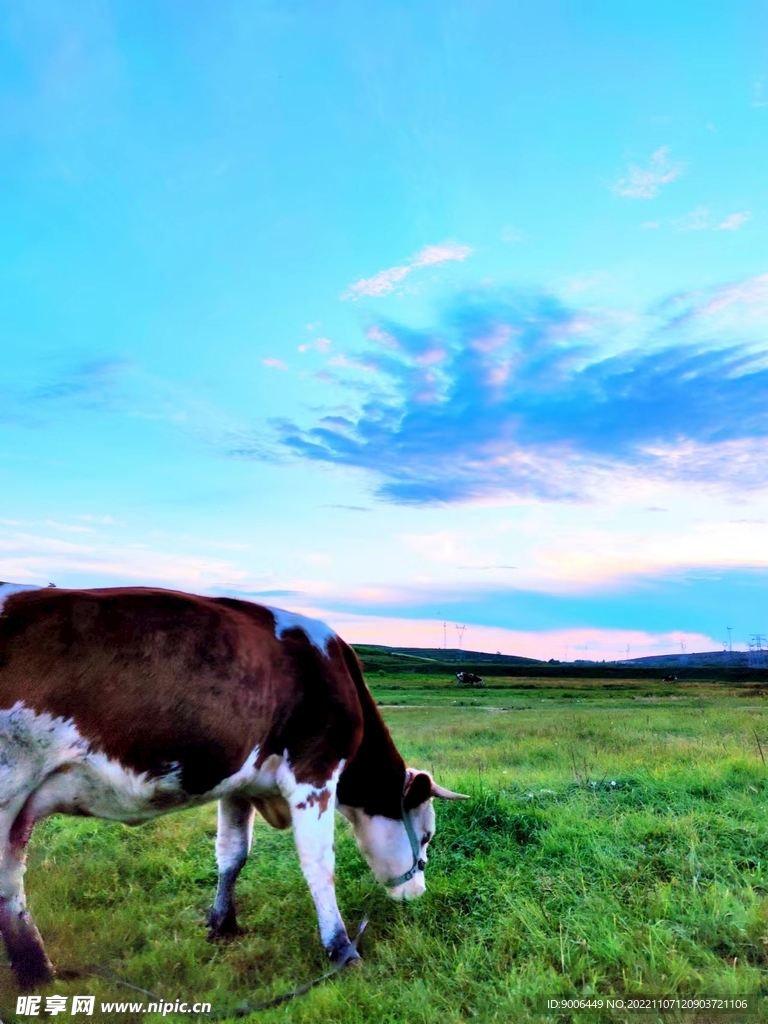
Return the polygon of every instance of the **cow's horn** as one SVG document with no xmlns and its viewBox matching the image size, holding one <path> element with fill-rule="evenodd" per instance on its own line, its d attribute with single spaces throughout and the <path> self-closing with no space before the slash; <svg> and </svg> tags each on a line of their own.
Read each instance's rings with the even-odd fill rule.
<svg viewBox="0 0 768 1024">
<path fill-rule="evenodd" d="M 446 799 L 459 800 L 470 799 L 469 796 L 451 791 L 437 784 L 433 780 L 431 790 L 431 796 L 434 797 Z"/>
</svg>

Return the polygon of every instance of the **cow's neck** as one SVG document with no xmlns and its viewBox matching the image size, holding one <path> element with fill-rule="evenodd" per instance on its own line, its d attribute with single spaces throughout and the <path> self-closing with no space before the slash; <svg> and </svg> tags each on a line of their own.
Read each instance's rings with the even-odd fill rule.
<svg viewBox="0 0 768 1024">
<path fill-rule="evenodd" d="M 340 803 L 363 810 L 368 814 L 380 814 L 395 819 L 402 819 L 402 799 L 406 770 L 405 762 L 396 747 L 367 687 L 363 684 L 358 690 L 363 712 L 363 736 L 357 752 L 340 777 L 338 789 L 338 799 Z"/>
</svg>

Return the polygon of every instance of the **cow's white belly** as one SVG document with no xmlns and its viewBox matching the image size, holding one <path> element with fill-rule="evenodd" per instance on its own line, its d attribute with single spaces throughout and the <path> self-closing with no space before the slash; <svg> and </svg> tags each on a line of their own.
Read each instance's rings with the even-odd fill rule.
<svg viewBox="0 0 768 1024">
<path fill-rule="evenodd" d="M 178 769 L 158 778 L 136 772 L 99 752 L 93 752 L 72 721 L 37 713 L 18 703 L 9 711 L 0 712 L 0 807 L 13 803 L 15 797 L 30 794 L 26 812 L 34 822 L 54 813 L 86 815 L 137 825 L 170 811 L 196 806 L 228 796 L 268 797 L 280 794 L 279 776 L 287 770 L 286 758 L 271 755 L 260 768 L 255 767 L 260 748 L 255 748 L 240 769 L 207 793 L 192 796 L 183 790 Z"/>
<path fill-rule="evenodd" d="M 239 795 L 250 797 L 268 796 L 278 793 L 273 773 L 260 772 L 251 765 L 223 781 L 211 792 L 192 796 L 183 790 L 179 780 L 179 772 L 174 771 L 160 778 L 153 778 L 125 767 L 101 754 L 87 755 L 80 761 L 63 765 L 49 775 L 34 793 L 31 810 L 36 821 L 53 813 L 85 815 L 132 824 L 139 824 L 172 811 L 201 805 L 226 796 Z M 249 762 L 256 759 L 253 754 Z"/>
</svg>

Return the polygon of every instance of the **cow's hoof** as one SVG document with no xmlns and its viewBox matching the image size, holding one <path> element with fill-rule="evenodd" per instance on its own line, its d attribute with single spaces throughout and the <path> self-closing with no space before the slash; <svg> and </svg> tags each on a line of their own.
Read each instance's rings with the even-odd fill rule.
<svg viewBox="0 0 768 1024">
<path fill-rule="evenodd" d="M 346 967 L 362 963 L 362 958 L 345 934 L 337 938 L 328 950 L 328 955 L 335 966 L 340 967 Z"/>
<path fill-rule="evenodd" d="M 0 901 L 0 930 L 3 936 L 15 979 L 20 989 L 30 991 L 49 983 L 54 979 L 54 971 L 51 963 L 46 954 L 40 935 L 26 911 L 12 911 L 7 904 Z"/>
<path fill-rule="evenodd" d="M 212 909 L 208 918 L 208 941 L 227 941 L 244 934 L 243 930 L 238 926 L 234 909 L 232 908 L 223 914 Z"/>
<path fill-rule="evenodd" d="M 54 980 L 55 974 L 52 965 L 43 953 L 42 957 L 36 956 L 28 956 L 15 959 L 12 965 L 13 972 L 20 991 L 29 992 L 48 984 Z"/>
</svg>

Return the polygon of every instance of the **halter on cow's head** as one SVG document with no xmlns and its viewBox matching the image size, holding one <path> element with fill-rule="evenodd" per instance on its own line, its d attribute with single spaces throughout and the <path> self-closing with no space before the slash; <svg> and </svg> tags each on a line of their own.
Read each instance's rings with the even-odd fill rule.
<svg viewBox="0 0 768 1024">
<path fill-rule="evenodd" d="M 436 784 L 429 773 L 409 768 L 406 772 L 400 807 L 401 818 L 392 818 L 378 814 L 370 815 L 361 809 L 341 806 L 340 809 L 351 822 L 357 843 L 376 878 L 387 888 L 391 897 L 398 900 L 415 898 L 423 894 L 426 888 L 424 875 L 427 859 L 427 847 L 435 833 L 435 815 L 432 801 L 435 797 L 445 799 L 469 799 L 465 795 L 453 792 Z"/>
</svg>

